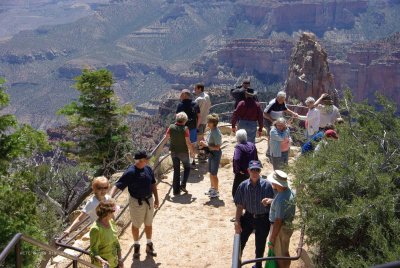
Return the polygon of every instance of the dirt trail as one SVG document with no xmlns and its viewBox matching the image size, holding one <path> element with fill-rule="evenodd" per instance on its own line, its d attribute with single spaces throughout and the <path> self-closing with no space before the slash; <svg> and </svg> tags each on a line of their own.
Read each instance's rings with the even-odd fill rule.
<svg viewBox="0 0 400 268">
<path fill-rule="evenodd" d="M 161 207 L 156 212 L 153 224 L 153 242 L 158 255 L 154 258 L 146 258 L 145 249 L 146 240 L 144 234 L 141 239 L 141 256 L 139 260 L 133 260 L 132 237 L 129 226 L 120 238 L 125 268 L 130 267 L 211 267 L 220 268 L 231 267 L 231 260 L 233 244 L 234 230 L 233 223 L 229 220 L 234 216 L 235 208 L 231 194 L 231 189 L 233 182 L 233 175 L 231 161 L 236 141 L 233 136 L 224 135 L 223 140 L 226 145 L 223 149 L 223 161 L 227 164 L 219 169 L 218 178 L 219 176 L 220 197 L 212 200 L 203 193 L 209 189 L 210 184 L 207 172 L 207 163 L 198 164 L 196 169 L 192 169 L 187 186 L 189 193 L 184 195 L 174 197 L 171 190 L 172 176 L 172 169 L 167 173 L 158 184 L 158 188 Z M 256 144 L 259 153 L 259 157 L 263 164 L 262 175 L 268 175 L 272 170 L 272 166 L 266 162 L 265 152 L 267 147 L 265 138 L 260 140 Z M 254 258 L 254 235 L 251 235 L 243 254 L 242 260 Z M 292 235 L 290 250 L 291 255 L 296 255 L 295 251 L 299 240 L 299 231 Z M 304 267 L 301 261 L 292 262 L 291 267 Z"/>
</svg>

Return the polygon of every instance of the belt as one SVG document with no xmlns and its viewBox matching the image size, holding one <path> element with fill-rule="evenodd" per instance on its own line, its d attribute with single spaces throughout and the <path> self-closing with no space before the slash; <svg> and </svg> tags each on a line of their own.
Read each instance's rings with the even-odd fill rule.
<svg viewBox="0 0 400 268">
<path fill-rule="evenodd" d="M 245 214 L 245 215 L 250 216 L 253 218 L 257 219 L 258 218 L 263 218 L 267 216 L 268 215 L 267 213 L 259 214 L 254 214 L 246 211 Z"/>
<path fill-rule="evenodd" d="M 138 204 L 141 206 L 143 203 L 141 202 L 145 201 L 148 205 L 150 209 L 151 206 L 149 201 L 152 197 L 152 195 L 144 197 L 139 198 L 135 197 L 132 197 L 138 200 Z"/>
</svg>

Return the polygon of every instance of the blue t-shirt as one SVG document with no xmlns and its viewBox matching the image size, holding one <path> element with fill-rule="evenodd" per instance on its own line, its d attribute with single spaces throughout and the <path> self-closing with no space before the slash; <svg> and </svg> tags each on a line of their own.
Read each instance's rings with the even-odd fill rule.
<svg viewBox="0 0 400 268">
<path fill-rule="evenodd" d="M 132 165 L 125 172 L 121 177 L 115 184 L 118 189 L 123 190 L 127 187 L 130 194 L 133 198 L 143 198 L 148 197 L 152 195 L 152 184 L 156 183 L 152 169 L 148 166 L 146 166 L 142 169 L 137 168 L 136 166 Z"/>
<path fill-rule="evenodd" d="M 295 214 L 295 207 L 294 200 L 293 200 L 295 196 L 291 189 L 287 188 L 284 192 L 278 192 L 271 205 L 271 207 L 269 215 L 269 219 L 272 224 L 277 218 L 278 218 L 285 222 L 292 222 Z"/>
<path fill-rule="evenodd" d="M 222 143 L 222 136 L 220 131 L 217 127 L 213 129 L 212 128 L 208 135 L 207 139 L 207 143 L 211 146 L 221 145 Z"/>
</svg>

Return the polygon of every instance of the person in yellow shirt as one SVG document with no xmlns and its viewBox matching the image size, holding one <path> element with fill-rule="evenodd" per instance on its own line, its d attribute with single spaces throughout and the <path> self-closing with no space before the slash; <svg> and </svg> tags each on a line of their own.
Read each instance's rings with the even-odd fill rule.
<svg viewBox="0 0 400 268">
<path fill-rule="evenodd" d="M 93 264 L 103 268 L 123 268 L 123 262 L 121 256 L 121 248 L 117 236 L 117 229 L 115 223 L 113 219 L 114 213 L 116 209 L 116 203 L 112 200 L 107 200 L 100 202 L 96 209 L 96 213 L 98 218 L 93 224 L 90 230 L 90 252 Z"/>
</svg>

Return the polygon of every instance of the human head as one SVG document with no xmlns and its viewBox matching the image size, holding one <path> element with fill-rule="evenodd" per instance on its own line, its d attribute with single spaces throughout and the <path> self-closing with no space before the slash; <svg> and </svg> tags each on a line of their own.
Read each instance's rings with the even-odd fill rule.
<svg viewBox="0 0 400 268">
<path fill-rule="evenodd" d="M 247 142 L 247 133 L 245 129 L 240 129 L 236 131 L 236 137 L 237 143 L 243 143 Z"/>
<path fill-rule="evenodd" d="M 190 99 L 191 95 L 190 91 L 188 89 L 184 89 L 181 91 L 180 98 L 181 100 L 188 99 Z"/>
<path fill-rule="evenodd" d="M 283 91 L 279 91 L 277 94 L 277 95 L 276 99 L 279 104 L 283 104 L 285 102 L 286 98 L 286 93 Z"/>
<path fill-rule="evenodd" d="M 274 189 L 278 190 L 279 193 L 287 188 L 288 188 L 288 176 L 284 171 L 278 170 L 274 170 L 267 178 L 267 180 L 271 183 L 272 183 Z"/>
<path fill-rule="evenodd" d="M 324 131 L 331 130 L 335 130 L 336 129 L 334 125 L 333 124 L 329 124 L 324 127 Z"/>
<path fill-rule="evenodd" d="M 286 124 L 286 120 L 282 117 L 279 118 L 273 122 L 273 126 L 274 126 L 280 131 L 281 131 L 285 130 L 287 126 Z"/>
<path fill-rule="evenodd" d="M 308 97 L 305 101 L 306 106 L 309 108 L 310 108 L 314 105 L 315 101 L 316 100 L 312 97 Z"/>
<path fill-rule="evenodd" d="M 204 85 L 199 83 L 200 84 L 196 84 L 194 88 L 195 94 L 198 95 L 202 92 L 204 92 Z"/>
<path fill-rule="evenodd" d="M 207 123 L 210 128 L 214 128 L 217 127 L 219 121 L 219 117 L 216 113 L 212 113 L 207 116 Z"/>
<path fill-rule="evenodd" d="M 248 171 L 250 175 L 250 181 L 251 179 L 254 183 L 255 182 L 260 178 L 260 174 L 262 167 L 261 162 L 257 160 L 252 160 L 249 162 Z"/>
<path fill-rule="evenodd" d="M 185 112 L 181 112 L 177 114 L 176 115 L 176 122 L 181 124 L 185 124 L 188 120 L 188 116 L 187 115 Z"/>
<path fill-rule="evenodd" d="M 325 132 L 325 137 L 328 138 L 334 139 L 337 140 L 338 138 L 338 136 L 335 130 L 330 129 L 326 131 Z"/>
<path fill-rule="evenodd" d="M 106 200 L 100 201 L 99 205 L 96 208 L 96 214 L 100 220 L 108 216 L 116 211 L 116 204 L 114 200 L 112 199 L 108 200 Z"/>
<path fill-rule="evenodd" d="M 243 79 L 242 83 L 242 87 L 246 89 L 250 87 L 250 79 L 248 78 L 244 78 L 246 79 Z"/>
<path fill-rule="evenodd" d="M 92 189 L 97 199 L 100 200 L 104 199 L 104 197 L 107 193 L 109 189 L 110 184 L 107 178 L 103 176 L 98 176 L 100 177 L 95 177 L 92 183 Z"/>
<path fill-rule="evenodd" d="M 135 166 L 141 169 L 145 167 L 148 162 L 149 156 L 148 156 L 146 151 L 142 150 L 140 150 L 136 152 L 134 156 Z"/>
</svg>

